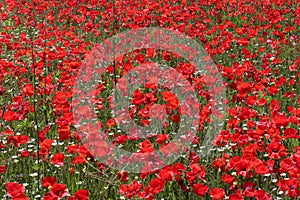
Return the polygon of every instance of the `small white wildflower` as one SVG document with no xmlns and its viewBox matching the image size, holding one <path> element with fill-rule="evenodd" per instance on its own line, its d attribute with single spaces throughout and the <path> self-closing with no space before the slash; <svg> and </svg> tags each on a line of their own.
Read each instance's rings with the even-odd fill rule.
<svg viewBox="0 0 300 200">
<path fill-rule="evenodd" d="M 55 146 L 58 144 L 55 142 L 54 142 L 50 145 Z"/>
<path fill-rule="evenodd" d="M 33 174 L 29 174 L 29 176 L 34 177 L 38 176 L 38 173 L 31 173 Z"/>
</svg>

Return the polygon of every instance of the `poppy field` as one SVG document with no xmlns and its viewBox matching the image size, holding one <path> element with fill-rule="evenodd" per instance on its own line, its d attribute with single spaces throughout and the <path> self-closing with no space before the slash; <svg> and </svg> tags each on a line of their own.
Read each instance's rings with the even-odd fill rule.
<svg viewBox="0 0 300 200">
<path fill-rule="evenodd" d="M 200 199 L 259 200 L 300 199 L 300 0 L 77 0 L 0 0 L 0 199 L 24 200 L 31 199 L 54 200 L 142 199 L 187 200 Z"/>
</svg>

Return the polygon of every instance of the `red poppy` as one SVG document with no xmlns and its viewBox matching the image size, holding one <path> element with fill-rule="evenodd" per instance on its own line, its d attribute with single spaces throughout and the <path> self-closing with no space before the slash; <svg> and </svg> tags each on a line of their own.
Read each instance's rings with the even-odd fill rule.
<svg viewBox="0 0 300 200">
<path fill-rule="evenodd" d="M 243 38 L 239 39 L 236 39 L 237 44 L 244 46 L 246 46 L 250 43 L 249 42 L 247 38 Z"/>
<path fill-rule="evenodd" d="M 224 174 L 222 177 L 222 181 L 225 183 L 227 183 L 231 185 L 232 187 L 233 184 L 236 180 L 237 179 L 232 176 L 233 175 L 228 174 Z"/>
<path fill-rule="evenodd" d="M 287 154 L 286 149 L 284 145 L 279 143 L 278 141 L 272 141 L 267 147 L 267 149 L 266 149 L 268 153 L 269 157 L 270 158 L 275 159 L 279 159 L 285 156 L 287 156 Z"/>
<path fill-rule="evenodd" d="M 15 198 L 16 197 L 17 197 L 22 194 L 24 194 L 25 190 L 25 189 L 24 185 L 16 183 L 17 182 L 10 182 L 6 183 L 7 194 L 11 197 Z"/>
<path fill-rule="evenodd" d="M 167 181 L 173 181 L 175 176 L 175 174 L 173 170 L 172 172 L 172 167 L 170 166 L 168 166 L 160 170 L 159 175 L 159 177 Z"/>
<path fill-rule="evenodd" d="M 244 200 L 242 193 L 242 191 L 241 190 L 237 190 L 236 193 L 232 194 L 229 195 L 229 200 Z"/>
<path fill-rule="evenodd" d="M 62 141 L 70 139 L 71 135 L 70 128 L 70 126 L 61 126 L 57 128 L 59 129 L 58 130 L 59 140 Z"/>
<path fill-rule="evenodd" d="M 114 118 L 112 118 L 107 121 L 107 126 L 109 127 L 116 126 L 116 122 Z"/>
<path fill-rule="evenodd" d="M 289 124 L 289 122 L 288 118 L 284 115 L 277 115 L 279 116 L 275 116 L 273 120 L 273 121 L 278 129 L 282 126 L 285 127 Z"/>
<path fill-rule="evenodd" d="M 117 173 L 117 177 L 120 181 L 124 182 L 128 181 L 128 173 L 125 171 L 120 171 Z"/>
<path fill-rule="evenodd" d="M 135 90 L 133 94 L 133 98 L 132 103 L 136 105 L 138 105 L 145 102 L 146 100 L 146 98 L 144 94 L 139 90 Z"/>
<path fill-rule="evenodd" d="M 164 100 L 170 104 L 173 108 L 177 108 L 180 104 L 179 100 L 177 99 L 176 95 L 169 91 L 164 91 L 166 92 L 162 92 L 162 96 Z"/>
<path fill-rule="evenodd" d="M 19 116 L 18 118 L 18 113 L 13 111 L 6 111 L 5 113 L 4 111 L 3 119 L 6 121 L 11 122 L 17 120 L 18 120 Z"/>
<path fill-rule="evenodd" d="M 190 167 L 192 171 L 192 172 L 196 173 L 197 177 L 201 179 L 205 179 L 206 172 L 204 171 L 206 170 L 205 166 L 201 165 L 200 165 L 197 163 L 192 163 L 190 166 Z"/>
<path fill-rule="evenodd" d="M 64 166 L 64 162 L 65 156 L 63 153 L 58 153 L 54 155 L 51 159 L 51 164 L 60 165 L 60 166 Z"/>
<path fill-rule="evenodd" d="M 272 199 L 271 195 L 267 194 L 264 190 L 256 190 L 254 195 L 256 198 L 258 200 L 262 199 L 263 200 L 272 200 Z"/>
<path fill-rule="evenodd" d="M 186 165 L 185 165 L 182 163 L 177 163 L 173 165 L 172 168 L 173 172 L 178 175 L 181 175 L 186 169 L 187 168 Z"/>
<path fill-rule="evenodd" d="M 252 182 L 245 182 L 243 185 L 244 192 L 244 196 L 249 197 L 254 197 L 255 193 L 256 189 L 255 191 L 256 184 Z"/>
<path fill-rule="evenodd" d="M 29 140 L 30 138 L 26 135 L 20 135 L 16 136 L 9 136 L 7 142 L 9 144 L 13 143 L 15 147 L 17 147 L 21 144 L 26 144 Z"/>
<path fill-rule="evenodd" d="M 56 178 L 52 176 L 48 176 L 48 177 L 43 178 L 42 182 L 42 186 L 45 188 L 49 188 L 47 187 L 52 186 L 56 183 L 57 183 L 57 182 Z"/>
<path fill-rule="evenodd" d="M 86 160 L 83 156 L 79 155 L 77 156 L 76 157 L 72 159 L 72 164 L 74 165 L 75 164 L 79 164 L 80 165 L 86 163 Z"/>
<path fill-rule="evenodd" d="M 32 85 L 33 84 L 26 84 L 22 89 L 23 94 L 26 96 L 30 96 L 34 95 L 34 89 Z"/>
<path fill-rule="evenodd" d="M 6 173 L 7 168 L 6 165 L 0 165 L 0 174 L 2 174 Z"/>
<path fill-rule="evenodd" d="M 295 166 L 296 163 L 290 158 L 286 158 L 280 162 L 280 167 L 281 165 L 280 172 L 282 173 L 287 172 L 285 171 L 291 170 L 296 168 L 296 164 Z"/>
<path fill-rule="evenodd" d="M 156 178 L 152 180 L 151 181 L 149 185 L 150 189 L 150 190 L 152 194 L 157 194 L 164 190 L 165 184 L 166 186 L 166 181 L 164 179 L 160 178 Z"/>
<path fill-rule="evenodd" d="M 250 178 L 252 175 L 251 171 L 252 169 L 251 163 L 248 161 L 244 159 L 239 159 L 241 160 L 236 161 L 233 166 L 234 170 L 235 169 L 237 174 L 241 176 L 243 176 L 247 178 Z"/>
<path fill-rule="evenodd" d="M 298 179 L 296 178 L 290 178 L 287 180 L 280 180 L 277 184 L 280 188 L 281 191 L 284 191 L 287 196 L 295 198 L 300 197 L 300 192 L 299 187 L 300 189 L 300 183 Z"/>
<path fill-rule="evenodd" d="M 260 175 L 263 175 L 269 173 L 269 168 L 263 163 L 259 164 L 259 165 L 255 167 L 255 172 Z"/>
<path fill-rule="evenodd" d="M 209 187 L 205 185 L 201 184 L 194 184 L 193 187 L 193 192 L 197 195 L 201 197 L 203 197 L 208 191 Z"/>
<path fill-rule="evenodd" d="M 174 122 L 177 123 L 181 122 L 180 121 L 180 116 L 176 114 L 173 114 L 170 119 Z"/>
<path fill-rule="evenodd" d="M 142 184 L 140 183 L 137 182 L 139 181 L 134 180 L 131 184 L 127 185 L 122 184 L 121 183 L 119 192 L 127 198 L 131 198 L 137 195 L 140 191 L 142 187 Z"/>
<path fill-rule="evenodd" d="M 141 153 L 150 152 L 154 152 L 155 148 L 154 150 L 154 145 L 148 140 L 146 140 L 138 144 L 139 147 L 141 151 L 140 151 Z"/>
<path fill-rule="evenodd" d="M 170 139 L 170 135 L 168 134 L 158 134 L 157 133 L 155 142 L 159 144 L 161 144 Z"/>
<path fill-rule="evenodd" d="M 22 156 L 20 157 L 29 157 L 30 156 L 30 152 L 27 150 L 23 150 L 25 151 L 22 151 L 20 155 Z"/>
<path fill-rule="evenodd" d="M 86 190 L 77 190 L 79 191 L 75 192 L 74 197 L 69 200 L 88 200 L 89 198 L 89 192 Z"/>
<path fill-rule="evenodd" d="M 196 180 L 197 176 L 197 173 L 195 172 L 187 172 L 185 176 L 185 179 L 191 182 L 194 182 L 192 181 Z"/>
<path fill-rule="evenodd" d="M 284 137 L 287 138 L 293 138 L 297 139 L 300 138 L 300 137 L 297 130 L 293 128 L 287 128 L 284 132 Z"/>
<path fill-rule="evenodd" d="M 225 193 L 224 189 L 220 188 L 214 188 L 210 190 L 210 196 L 211 196 L 213 200 L 217 200 L 224 199 L 225 197 Z"/>
<path fill-rule="evenodd" d="M 50 194 L 54 197 L 58 197 L 56 198 L 61 199 L 64 197 L 68 195 L 67 189 L 66 185 L 62 184 L 55 183 L 51 188 L 50 190 Z"/>
</svg>

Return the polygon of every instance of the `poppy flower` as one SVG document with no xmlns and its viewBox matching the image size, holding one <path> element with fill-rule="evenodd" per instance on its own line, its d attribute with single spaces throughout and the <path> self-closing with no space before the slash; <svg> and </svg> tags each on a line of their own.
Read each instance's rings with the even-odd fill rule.
<svg viewBox="0 0 300 200">
<path fill-rule="evenodd" d="M 275 116 L 273 120 L 273 121 L 278 129 L 282 126 L 285 127 L 289 124 L 289 122 L 288 118 L 284 115 L 277 115 L 279 116 Z"/>
<path fill-rule="evenodd" d="M 68 195 L 67 189 L 66 186 L 67 185 L 55 183 L 51 188 L 49 193 L 46 195 L 44 196 L 49 196 L 55 199 L 61 199 L 66 196 Z"/>
<path fill-rule="evenodd" d="M 116 126 L 116 122 L 114 118 L 112 118 L 107 121 L 107 126 L 110 127 Z"/>
<path fill-rule="evenodd" d="M 86 190 L 78 190 L 78 191 L 74 193 L 74 198 L 71 200 L 88 200 L 89 198 L 89 192 Z"/>
<path fill-rule="evenodd" d="M 203 197 L 208 191 L 209 187 L 205 185 L 198 183 L 200 184 L 194 184 L 193 187 L 193 192 L 197 195 L 201 197 Z"/>
<path fill-rule="evenodd" d="M 25 151 L 22 151 L 20 155 L 22 156 L 20 157 L 29 157 L 30 156 L 30 152 L 27 150 L 23 150 Z"/>
<path fill-rule="evenodd" d="M 60 141 L 64 141 L 70 139 L 71 137 L 70 126 L 60 126 L 59 128 L 58 126 L 58 131 L 59 139 Z"/>
<path fill-rule="evenodd" d="M 295 168 L 295 164 L 297 164 L 290 158 L 286 158 L 280 162 L 280 168 L 281 166 L 280 171 L 282 173 L 283 173 L 289 170 L 291 170 Z"/>
<path fill-rule="evenodd" d="M 151 193 L 153 194 L 157 194 L 164 190 L 165 184 L 166 186 L 166 181 L 164 179 L 160 178 L 156 178 L 152 180 L 151 180 L 149 185 Z"/>
<path fill-rule="evenodd" d="M 297 130 L 293 128 L 287 128 L 284 132 L 284 137 L 287 138 L 293 138 L 298 139 L 300 137 Z"/>
<path fill-rule="evenodd" d="M 190 166 L 191 169 L 193 173 L 196 173 L 197 177 L 201 179 L 205 179 L 206 172 L 204 171 L 206 170 L 205 166 L 201 165 L 200 165 L 197 163 L 192 163 Z"/>
<path fill-rule="evenodd" d="M 51 164 L 60 165 L 60 166 L 64 166 L 64 162 L 65 156 L 63 153 L 58 153 L 54 155 L 51 159 Z"/>
<path fill-rule="evenodd" d="M 234 162 L 233 169 L 235 169 L 237 174 L 241 176 L 243 176 L 247 178 L 250 178 L 252 175 L 251 169 L 252 170 L 251 162 L 245 159 L 240 159 L 240 160 L 235 163 Z"/>
<path fill-rule="evenodd" d="M 254 195 L 257 200 L 263 199 L 266 200 L 272 200 L 272 199 L 271 195 L 267 193 L 263 190 L 256 190 Z"/>
<path fill-rule="evenodd" d="M 179 100 L 177 98 L 173 93 L 169 91 L 164 91 L 166 92 L 162 92 L 162 96 L 164 100 L 170 104 L 173 108 L 177 108 L 180 104 Z"/>
<path fill-rule="evenodd" d="M 79 155 L 77 156 L 76 157 L 72 159 L 72 164 L 74 165 L 75 164 L 79 164 L 80 165 L 86 163 L 86 160 L 83 156 Z"/>
<path fill-rule="evenodd" d="M 256 189 L 255 191 L 256 184 L 252 182 L 245 182 L 243 185 L 244 192 L 244 196 L 249 197 L 254 197 L 255 193 Z"/>
<path fill-rule="evenodd" d="M 42 186 L 45 188 L 47 188 L 54 185 L 57 181 L 55 177 L 51 176 L 50 176 L 43 178 L 42 182 Z"/>
<path fill-rule="evenodd" d="M 217 200 L 224 199 L 225 197 L 225 193 L 224 189 L 220 188 L 214 188 L 210 190 L 210 196 L 211 196 L 213 200 Z"/>
<path fill-rule="evenodd" d="M 259 165 L 255 167 L 255 172 L 260 175 L 263 175 L 269 173 L 269 168 L 264 164 L 263 163 L 259 164 Z"/>
<path fill-rule="evenodd" d="M 222 174 L 222 181 L 225 183 L 227 183 L 231 185 L 231 187 L 236 180 L 237 179 L 232 176 L 233 175 L 228 174 L 224 174 L 223 176 Z"/>
<path fill-rule="evenodd" d="M 154 150 L 154 146 L 149 140 L 145 140 L 145 141 L 139 143 L 138 145 L 139 149 L 140 147 L 141 153 L 150 152 L 154 152 L 155 148 Z"/>
<path fill-rule="evenodd" d="M 7 168 L 6 165 L 0 165 L 0 174 L 2 174 L 6 173 Z"/>
<path fill-rule="evenodd" d="M 286 195 L 290 197 L 296 198 L 300 196 L 300 189 L 299 191 L 300 184 L 299 180 L 296 178 L 290 178 L 286 180 L 284 179 L 279 181 L 277 184 L 279 186 L 280 190 L 285 192 L 285 196 Z"/>
<path fill-rule="evenodd" d="M 170 135 L 168 134 L 158 134 L 157 133 L 155 142 L 159 144 L 162 144 L 166 141 L 170 139 Z"/>
<path fill-rule="evenodd" d="M 117 177 L 120 181 L 124 182 L 128 181 L 128 173 L 125 171 L 120 171 L 117 173 Z"/>
<path fill-rule="evenodd" d="M 185 176 L 185 179 L 191 182 L 194 182 L 192 181 L 196 180 L 197 176 L 197 173 L 195 172 L 187 172 Z"/>
<path fill-rule="evenodd" d="M 26 84 L 22 89 L 23 94 L 26 96 L 30 96 L 34 95 L 34 89 L 32 85 L 33 84 Z"/>
<path fill-rule="evenodd" d="M 177 163 L 173 165 L 172 168 L 173 172 L 178 175 L 181 175 L 186 169 L 187 168 L 186 165 L 185 165 L 182 163 Z"/>
<path fill-rule="evenodd" d="M 123 184 L 120 185 L 120 189 L 119 192 L 127 198 L 131 198 L 135 196 L 139 193 L 142 188 L 142 184 L 140 183 L 137 182 L 139 181 L 134 180 L 132 183 L 127 185 Z"/>
<path fill-rule="evenodd" d="M 30 138 L 26 135 L 20 135 L 16 136 L 9 136 L 7 142 L 9 144 L 13 143 L 15 147 L 17 147 L 21 144 L 26 144 L 29 140 Z"/>
<path fill-rule="evenodd" d="M 167 181 L 173 181 L 175 176 L 175 174 L 172 170 L 172 167 L 170 166 L 168 166 L 160 170 L 159 175 L 159 177 Z"/>
<path fill-rule="evenodd" d="M 7 194 L 11 197 L 15 198 L 16 197 L 17 197 L 22 194 L 24 194 L 25 190 L 25 188 L 23 184 L 19 184 L 15 182 L 10 182 L 6 183 Z"/>
<path fill-rule="evenodd" d="M 270 158 L 278 160 L 279 159 L 286 156 L 287 154 L 285 146 L 276 141 L 272 141 L 267 147 L 267 149 L 266 149 L 268 153 L 269 157 Z"/>
<path fill-rule="evenodd" d="M 178 123 L 180 122 L 180 116 L 176 114 L 173 114 L 170 118 L 173 122 Z"/>
<path fill-rule="evenodd" d="M 5 113 L 4 111 L 3 119 L 6 121 L 11 122 L 17 120 L 18 120 L 18 113 L 13 111 L 6 111 Z"/>
<path fill-rule="evenodd" d="M 135 90 L 133 93 L 133 98 L 132 103 L 136 105 L 139 105 L 145 102 L 146 100 L 146 96 L 139 90 Z"/>
</svg>

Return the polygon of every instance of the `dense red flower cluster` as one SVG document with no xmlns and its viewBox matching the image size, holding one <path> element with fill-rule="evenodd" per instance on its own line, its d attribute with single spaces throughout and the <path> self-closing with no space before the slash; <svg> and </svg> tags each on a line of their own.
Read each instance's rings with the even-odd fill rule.
<svg viewBox="0 0 300 200">
<path fill-rule="evenodd" d="M 215 0 L 201 1 L 172 0 L 168 1 L 146 0 L 135 1 L 73 0 L 68 1 L 46 0 L 18 1 L 6 0 L 0 3 L 0 147 L 0 181 L 4 188 L 0 190 L 0 196 L 16 199 L 70 200 L 103 199 L 119 196 L 127 198 L 154 199 L 162 198 L 181 199 L 194 198 L 239 200 L 244 198 L 265 199 L 296 199 L 300 197 L 300 150 L 299 146 L 300 108 L 300 53 L 300 2 L 280 0 L 269 1 L 239 0 L 219 1 Z M 84 96 L 95 95 L 89 104 L 93 104 L 99 120 L 95 126 L 88 118 L 91 108 L 76 100 L 77 91 L 74 87 L 78 71 L 96 43 L 125 30 L 140 27 L 159 27 L 180 31 L 202 44 L 206 52 L 213 58 L 226 87 L 228 109 L 223 130 L 216 136 L 211 144 L 200 144 L 206 133 L 207 125 L 217 119 L 211 117 L 212 95 L 207 90 L 206 76 L 214 83 L 215 77 L 207 75 L 198 75 L 196 67 L 171 52 L 152 48 L 136 50 L 115 59 L 114 65 L 108 65 L 101 80 L 89 94 L 78 94 Z M 194 132 L 182 137 L 182 141 L 193 135 L 192 147 L 185 151 L 180 159 L 161 168 L 162 160 L 157 157 L 156 152 L 167 158 L 180 152 L 180 145 L 173 141 L 173 134 L 180 125 L 183 115 L 188 115 L 191 111 L 183 105 L 172 91 L 157 84 L 152 80 L 131 94 L 128 119 L 135 119 L 140 126 L 149 126 L 152 118 L 162 122 L 164 131 L 148 134 L 145 140 L 136 128 L 125 134 L 117 129 L 119 120 L 109 112 L 115 107 L 111 93 L 118 80 L 121 92 L 127 93 L 122 77 L 132 69 L 161 60 L 178 71 L 193 87 L 198 96 L 199 102 L 191 104 L 200 111 L 199 127 Z M 86 133 L 98 133 L 98 128 L 103 130 L 112 144 L 133 152 L 132 156 L 125 156 L 118 160 L 112 159 L 105 162 L 119 165 L 137 160 L 144 164 L 141 173 L 132 175 L 125 171 L 116 171 L 108 169 L 93 153 L 97 152 L 100 160 L 113 155 L 110 147 L 94 138 L 100 148 L 89 149 L 81 143 Z M 196 152 L 203 145 L 214 145 L 213 152 L 207 157 Z M 76 129 L 74 118 L 86 120 L 80 128 Z M 87 71 L 82 81 L 87 82 L 95 73 Z M 79 116 L 73 116 L 72 107 L 79 109 Z"/>
</svg>

